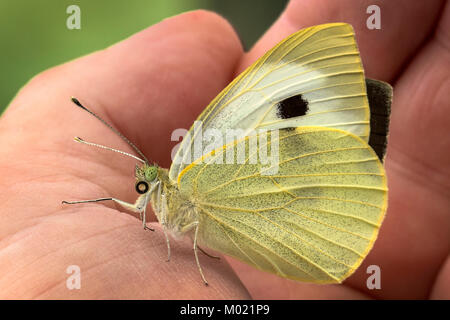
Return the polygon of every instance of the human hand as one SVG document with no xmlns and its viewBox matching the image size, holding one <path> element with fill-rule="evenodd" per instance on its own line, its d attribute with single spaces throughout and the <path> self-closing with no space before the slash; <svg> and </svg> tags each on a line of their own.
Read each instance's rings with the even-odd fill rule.
<svg viewBox="0 0 450 320">
<path fill-rule="evenodd" d="M 290 298 L 449 298 L 450 260 L 448 256 L 450 247 L 450 142 L 447 129 L 450 123 L 447 95 L 448 90 L 450 10 L 448 5 L 438 23 L 443 1 L 436 1 L 431 4 L 388 2 L 382 4 L 382 30 L 369 30 L 365 27 L 367 2 L 337 1 L 292 1 L 281 16 L 249 53 L 243 53 L 239 40 L 230 25 L 217 15 L 202 11 L 191 12 L 165 20 L 111 47 L 49 70 L 35 77 L 21 90 L 0 120 L 0 200 L 2 204 L 0 220 L 0 297 L 5 298 L 84 298 L 88 299 L 127 298 L 171 299 Z M 111 203 L 62 206 L 61 201 L 111 196 L 132 202 L 137 196 L 134 190 L 134 160 L 72 143 L 73 136 L 129 151 L 124 143 L 96 120 L 72 104 L 69 98 L 74 96 L 100 115 L 141 148 L 146 156 L 164 167 L 169 167 L 173 143 L 169 143 L 171 132 L 177 128 L 188 128 L 200 112 L 229 81 L 284 37 L 302 28 L 332 21 L 349 22 L 354 26 L 367 76 L 394 84 L 394 102 L 386 165 L 389 187 L 389 209 L 374 248 L 362 265 L 343 285 L 317 285 L 295 282 L 261 272 L 227 257 L 239 279 L 224 260 L 219 261 L 200 255 L 201 264 L 211 286 L 205 287 L 198 273 L 190 243 L 172 241 L 172 261 L 166 262 L 166 245 L 161 229 L 154 223 L 155 233 L 146 232 L 136 219 Z M 370 291 L 366 288 L 366 267 L 372 264 L 380 265 L 382 273 L 382 289 Z M 68 290 L 66 268 L 71 265 L 80 265 L 82 279 L 81 290 Z M 436 35 L 427 39 L 437 25 Z"/>
</svg>

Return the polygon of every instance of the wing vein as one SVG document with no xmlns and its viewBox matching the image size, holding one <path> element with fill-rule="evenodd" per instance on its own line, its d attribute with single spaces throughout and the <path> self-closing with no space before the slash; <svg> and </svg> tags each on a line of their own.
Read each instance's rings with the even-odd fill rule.
<svg viewBox="0 0 450 320">
<path fill-rule="evenodd" d="M 304 270 L 297 265 L 280 255 L 275 251 L 257 242 L 244 233 L 237 229 L 227 224 L 220 219 L 203 208 L 201 209 L 206 213 L 213 219 L 225 226 L 231 228 L 245 237 L 250 240 L 263 247 L 270 252 L 277 256 L 281 259 L 305 273 L 316 279 L 314 276 L 305 270 Z M 295 254 L 295 255 L 308 262 L 318 269 L 325 273 L 331 278 L 339 282 L 339 279 L 334 276 L 325 270 L 319 265 L 318 265 L 289 246 L 286 245 L 270 236 L 271 235 L 263 234 L 270 239 L 284 247 Z M 261 233 L 259 230 L 240 221 L 238 221 L 251 229 Z M 230 218 L 235 221 L 237 220 Z"/>
</svg>

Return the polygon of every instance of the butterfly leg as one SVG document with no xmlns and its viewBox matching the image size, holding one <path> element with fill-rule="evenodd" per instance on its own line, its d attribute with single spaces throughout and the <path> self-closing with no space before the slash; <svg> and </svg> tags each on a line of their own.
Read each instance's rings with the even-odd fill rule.
<svg viewBox="0 0 450 320">
<path fill-rule="evenodd" d="M 151 228 L 146 225 L 146 211 L 148 200 L 153 191 L 157 188 L 160 188 L 160 182 L 158 181 L 151 189 L 148 193 L 141 196 L 145 196 L 144 204 L 139 213 L 140 213 L 140 218 L 142 221 L 144 230 L 148 230 L 153 231 L 155 230 Z"/>
<path fill-rule="evenodd" d="M 151 228 L 146 225 L 146 206 L 144 207 L 142 212 L 140 212 L 140 216 L 142 221 L 144 230 L 148 230 L 153 231 L 155 230 Z"/>
<path fill-rule="evenodd" d="M 205 255 L 211 258 L 220 260 L 220 257 L 219 256 L 215 256 L 208 253 L 203 249 L 199 246 L 197 244 L 197 248 Z"/>
<path fill-rule="evenodd" d="M 195 226 L 194 245 L 193 244 L 194 253 L 197 265 L 201 276 L 206 286 L 208 283 L 205 278 L 200 264 L 199 262 L 197 250 L 197 240 L 198 228 L 199 224 L 198 222 L 194 222 Z"/>
<path fill-rule="evenodd" d="M 167 261 L 170 261 L 171 253 L 169 237 L 167 231 L 167 217 L 168 211 L 167 200 L 165 194 L 162 194 L 161 197 L 162 200 L 161 223 L 166 240 L 168 253 Z"/>
<path fill-rule="evenodd" d="M 194 235 L 193 248 L 196 261 L 201 277 L 205 284 L 206 285 L 208 285 L 208 283 L 204 275 L 199 261 L 197 249 L 198 248 L 197 243 L 197 239 L 199 223 L 198 221 L 195 221 L 183 227 L 182 233 L 184 233 L 192 229 L 193 228 L 195 228 Z"/>
<path fill-rule="evenodd" d="M 122 206 L 122 207 L 131 211 L 139 213 L 141 218 L 143 222 L 144 229 L 154 231 L 154 229 L 146 226 L 145 214 L 146 208 L 148 201 L 148 194 L 140 195 L 134 204 L 130 203 L 114 198 L 102 198 L 90 200 L 74 201 L 62 201 L 62 203 L 67 204 L 75 204 L 95 202 L 106 201 L 113 201 Z"/>
</svg>

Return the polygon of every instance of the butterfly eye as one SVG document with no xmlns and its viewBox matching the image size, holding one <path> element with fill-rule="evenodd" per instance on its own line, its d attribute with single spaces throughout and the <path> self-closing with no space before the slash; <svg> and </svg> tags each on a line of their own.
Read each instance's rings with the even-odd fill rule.
<svg viewBox="0 0 450 320">
<path fill-rule="evenodd" d="M 157 168 L 155 166 L 151 166 L 146 168 L 145 169 L 145 173 L 144 171 L 145 179 L 146 181 L 151 182 L 156 178 L 157 174 Z"/>
<path fill-rule="evenodd" d="M 143 181 L 141 181 L 137 183 L 135 188 L 138 193 L 140 194 L 144 194 L 149 190 L 149 186 L 147 182 Z"/>
</svg>

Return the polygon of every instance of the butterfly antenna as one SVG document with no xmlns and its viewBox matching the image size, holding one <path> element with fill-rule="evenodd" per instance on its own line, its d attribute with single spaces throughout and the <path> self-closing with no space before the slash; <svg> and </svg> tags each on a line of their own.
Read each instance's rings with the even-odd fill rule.
<svg viewBox="0 0 450 320">
<path fill-rule="evenodd" d="M 79 100 L 74 97 L 71 97 L 72 102 L 82 109 L 86 111 L 96 118 L 111 130 L 115 133 L 130 146 L 145 160 L 145 163 L 149 164 L 148 160 L 143 153 L 139 150 L 135 144 L 134 144 L 122 134 L 99 116 L 82 105 L 79 101 Z"/>
<path fill-rule="evenodd" d="M 97 147 L 103 149 L 115 152 L 123 155 L 128 156 L 137 160 L 143 163 L 145 163 L 146 162 L 142 159 L 132 154 L 116 149 L 102 145 L 90 142 L 88 142 L 79 137 L 75 137 L 74 140 L 77 142 L 91 146 Z"/>
</svg>

